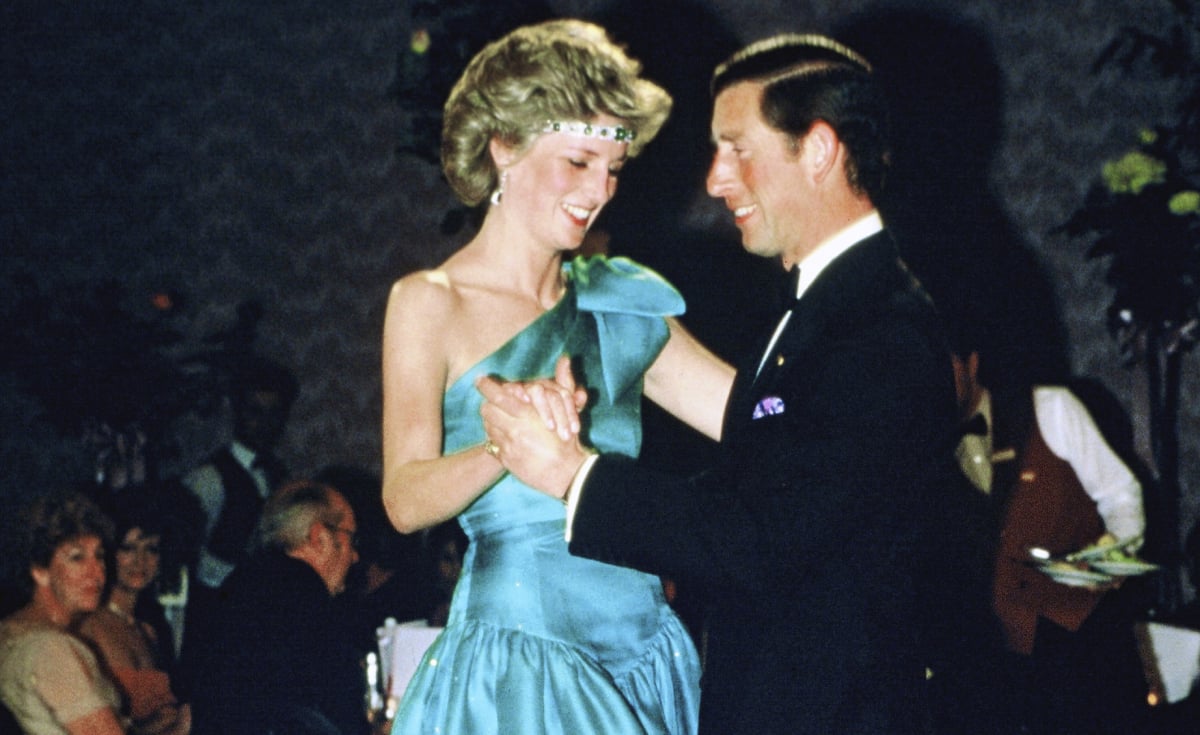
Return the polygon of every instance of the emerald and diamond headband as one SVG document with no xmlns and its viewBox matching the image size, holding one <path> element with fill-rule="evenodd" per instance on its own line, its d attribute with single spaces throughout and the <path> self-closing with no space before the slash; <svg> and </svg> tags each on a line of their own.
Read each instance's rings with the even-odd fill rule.
<svg viewBox="0 0 1200 735">
<path fill-rule="evenodd" d="M 619 125 L 615 126 L 603 126 L 575 121 L 546 121 L 540 133 L 562 133 L 570 135 L 627 143 L 633 141 L 636 136 L 636 131 Z M 502 198 L 506 174 L 502 172 L 497 187 L 488 198 L 492 205 L 500 205 Z"/>
<path fill-rule="evenodd" d="M 582 137 L 588 137 L 619 142 L 632 142 L 636 136 L 636 130 L 622 126 L 602 126 L 574 121 L 547 121 L 541 131 L 543 133 L 559 132 Z"/>
</svg>

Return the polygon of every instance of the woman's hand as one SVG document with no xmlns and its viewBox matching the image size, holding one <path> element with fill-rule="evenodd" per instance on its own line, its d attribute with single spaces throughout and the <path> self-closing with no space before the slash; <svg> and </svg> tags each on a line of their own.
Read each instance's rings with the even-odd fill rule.
<svg viewBox="0 0 1200 735">
<path fill-rule="evenodd" d="M 527 484 L 544 493 L 560 499 L 564 497 L 575 474 L 589 454 L 579 441 L 578 407 L 583 404 L 583 394 L 575 386 L 566 357 L 559 359 L 555 381 L 536 381 L 532 383 L 504 383 L 490 377 L 480 377 L 475 384 L 485 398 L 480 410 L 493 453 L 506 469 Z"/>
<path fill-rule="evenodd" d="M 549 430 L 554 432 L 564 441 L 569 441 L 581 431 L 580 413 L 587 403 L 587 391 L 577 387 L 571 370 L 569 356 L 563 355 L 556 361 L 555 380 L 541 379 L 525 382 L 508 382 L 490 381 L 521 402 L 532 405 Z"/>
</svg>

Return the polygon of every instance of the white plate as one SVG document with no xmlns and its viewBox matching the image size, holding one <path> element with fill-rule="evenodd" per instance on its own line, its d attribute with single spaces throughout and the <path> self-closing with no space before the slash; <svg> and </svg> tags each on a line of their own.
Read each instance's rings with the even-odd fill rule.
<svg viewBox="0 0 1200 735">
<path fill-rule="evenodd" d="M 1064 557 L 1068 562 L 1096 559 L 1102 558 L 1109 552 L 1122 546 L 1128 542 L 1114 541 L 1109 543 L 1101 545 L 1094 545 L 1086 547 L 1078 551 L 1068 554 Z"/>
<path fill-rule="evenodd" d="M 1157 570 L 1159 566 L 1148 562 L 1138 561 L 1095 560 L 1089 562 L 1089 566 L 1100 572 L 1117 576 L 1131 576 L 1143 574 Z"/>
<path fill-rule="evenodd" d="M 1093 571 L 1074 569 L 1070 570 L 1058 568 L 1043 567 L 1039 569 L 1056 582 L 1068 586 L 1077 587 L 1092 586 L 1106 583 L 1112 581 L 1113 577 L 1107 574 Z"/>
</svg>

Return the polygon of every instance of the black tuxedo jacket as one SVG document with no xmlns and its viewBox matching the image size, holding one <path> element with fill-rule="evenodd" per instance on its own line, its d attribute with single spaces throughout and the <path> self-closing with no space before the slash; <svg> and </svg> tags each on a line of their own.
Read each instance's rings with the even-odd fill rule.
<svg viewBox="0 0 1200 735">
<path fill-rule="evenodd" d="M 197 655 L 195 680 L 192 695 L 193 735 L 368 735 L 370 729 L 363 704 L 365 680 L 347 629 L 324 582 L 309 564 L 273 550 L 259 552 L 232 572 L 218 592 L 221 601 Z"/>
<path fill-rule="evenodd" d="M 856 244 L 828 265 L 804 295 L 759 376 L 753 375 L 761 354 L 745 355 L 728 403 L 719 455 L 712 470 L 687 478 L 655 472 L 619 455 L 600 457 L 582 489 L 570 548 L 573 553 L 669 576 L 707 591 L 713 600 L 701 701 L 701 732 L 716 735 L 739 733 L 908 733 L 921 731 L 924 668 L 917 651 L 916 544 L 927 536 L 936 516 L 931 499 L 945 488 L 933 479 L 949 466 L 955 420 L 953 376 L 933 305 L 902 263 L 888 234 L 880 233 Z M 763 348 L 775 326 L 763 325 Z"/>
</svg>

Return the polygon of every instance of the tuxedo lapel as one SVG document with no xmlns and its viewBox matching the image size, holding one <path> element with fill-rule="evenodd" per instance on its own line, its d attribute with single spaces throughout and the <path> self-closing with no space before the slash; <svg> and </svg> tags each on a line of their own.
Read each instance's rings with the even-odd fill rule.
<svg viewBox="0 0 1200 735">
<path fill-rule="evenodd" d="M 764 360 L 763 354 L 777 325 L 773 323 L 765 329 L 756 349 L 751 353 L 747 353 L 739 366 L 727 405 L 724 419 L 723 436 L 733 437 L 754 418 L 756 406 L 763 397 L 764 388 L 794 352 L 790 347 L 783 353 L 785 341 L 791 339 L 793 334 L 809 328 L 798 325 L 803 316 L 797 303 L 785 328 Z"/>
<path fill-rule="evenodd" d="M 727 404 L 723 422 L 723 437 L 731 437 L 737 434 L 740 428 L 750 420 L 756 399 L 752 398 L 754 386 L 757 382 L 756 369 L 762 352 L 766 347 L 769 336 L 769 332 L 760 342 L 759 349 L 752 353 L 747 353 L 739 365 Z"/>
<path fill-rule="evenodd" d="M 756 385 L 768 385 L 773 375 L 786 368 L 790 362 L 821 334 L 824 320 L 822 309 L 818 308 L 815 300 L 801 299 L 793 309 L 791 317 L 772 350 L 765 360 L 755 382 Z"/>
<path fill-rule="evenodd" d="M 894 283 L 887 273 L 897 267 L 898 257 L 893 243 L 885 231 L 864 239 L 838 257 L 825 268 L 794 306 L 792 316 L 760 370 L 756 369 L 776 324 L 765 327 L 759 350 L 741 363 L 726 412 L 725 435 L 730 435 L 753 420 L 756 408 L 764 398 L 769 398 L 779 381 L 788 380 L 791 367 L 808 351 L 821 344 L 838 324 L 852 319 L 861 308 L 875 308 L 878 302 L 873 291 L 894 287 Z"/>
</svg>

